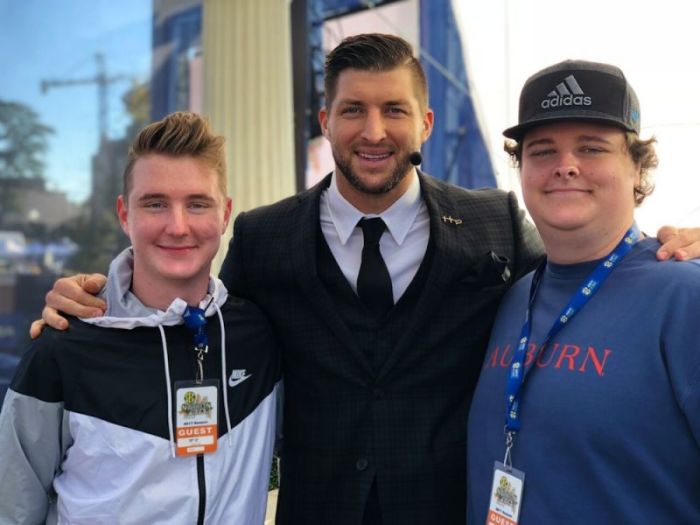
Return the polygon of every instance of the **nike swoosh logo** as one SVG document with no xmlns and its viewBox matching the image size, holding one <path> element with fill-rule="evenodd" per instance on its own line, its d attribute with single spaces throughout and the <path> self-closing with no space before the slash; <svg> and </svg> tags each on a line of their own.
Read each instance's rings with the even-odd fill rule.
<svg viewBox="0 0 700 525">
<path fill-rule="evenodd" d="M 238 385 L 249 378 L 253 374 L 249 374 L 238 378 L 233 379 L 235 378 L 233 376 L 229 378 L 228 383 L 229 387 L 234 387 Z"/>
</svg>

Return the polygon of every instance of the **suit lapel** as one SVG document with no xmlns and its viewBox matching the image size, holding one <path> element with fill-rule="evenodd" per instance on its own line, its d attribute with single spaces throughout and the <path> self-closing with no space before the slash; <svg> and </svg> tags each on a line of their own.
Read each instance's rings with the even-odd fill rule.
<svg viewBox="0 0 700 525">
<path fill-rule="evenodd" d="M 366 370 L 370 371 L 370 364 L 365 353 L 361 351 L 347 326 L 339 315 L 332 298 L 318 276 L 318 233 L 320 217 L 320 198 L 323 191 L 329 186 L 331 176 L 329 175 L 318 184 L 308 191 L 298 195 L 300 209 L 297 216 L 296 226 L 291 233 L 289 251 L 298 283 L 318 316 L 348 348 L 358 359 Z"/>
<path fill-rule="evenodd" d="M 427 277 L 416 303 L 411 322 L 394 349 L 383 365 L 379 375 L 380 378 L 389 372 L 408 346 L 415 344 L 417 335 L 432 318 L 432 313 L 440 303 L 445 292 L 465 266 L 464 256 L 469 244 L 473 245 L 465 234 L 469 231 L 468 223 L 471 219 L 465 216 L 465 210 L 457 205 L 450 192 L 439 186 L 434 179 L 419 172 L 422 196 L 427 207 L 430 219 L 430 240 L 433 250 L 432 259 Z"/>
</svg>

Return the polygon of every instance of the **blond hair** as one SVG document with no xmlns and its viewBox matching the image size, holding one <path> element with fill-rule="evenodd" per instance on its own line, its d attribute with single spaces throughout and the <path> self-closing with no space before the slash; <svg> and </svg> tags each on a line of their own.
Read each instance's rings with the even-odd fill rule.
<svg viewBox="0 0 700 525">
<path fill-rule="evenodd" d="M 224 151 L 224 136 L 214 134 L 207 120 L 199 115 L 191 112 L 175 112 L 143 128 L 136 137 L 129 149 L 128 156 L 123 178 L 123 197 L 127 199 L 132 186 L 132 174 L 135 163 L 139 158 L 152 154 L 159 154 L 174 157 L 191 157 L 202 161 L 208 166 L 216 171 L 219 186 L 223 195 L 227 196 L 226 167 Z"/>
</svg>

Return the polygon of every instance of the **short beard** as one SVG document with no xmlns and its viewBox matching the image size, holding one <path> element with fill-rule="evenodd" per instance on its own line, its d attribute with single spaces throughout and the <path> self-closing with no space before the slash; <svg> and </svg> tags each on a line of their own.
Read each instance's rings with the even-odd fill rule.
<svg viewBox="0 0 700 525">
<path fill-rule="evenodd" d="M 392 190 L 405 178 L 412 166 L 409 155 L 404 156 L 397 164 L 390 177 L 383 186 L 372 188 L 366 186 L 353 170 L 350 162 L 341 158 L 333 152 L 334 161 L 338 169 L 349 183 L 357 190 L 362 193 L 374 195 L 378 195 L 388 193 Z"/>
</svg>

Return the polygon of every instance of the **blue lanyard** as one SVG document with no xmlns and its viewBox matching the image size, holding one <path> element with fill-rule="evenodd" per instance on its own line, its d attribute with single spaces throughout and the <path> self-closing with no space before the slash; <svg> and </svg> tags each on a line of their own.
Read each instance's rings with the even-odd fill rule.
<svg viewBox="0 0 700 525">
<path fill-rule="evenodd" d="M 511 364 L 506 389 L 506 461 L 508 458 L 514 435 L 521 427 L 520 414 L 519 410 L 523 386 L 526 374 L 524 366 L 531 329 L 531 319 L 533 307 L 546 264 L 545 260 L 537 269 L 533 277 L 525 319 L 520 335 L 518 346 Z M 634 223 L 623 238 L 609 255 L 597 265 L 591 274 L 587 277 L 553 324 L 540 348 L 545 348 L 551 340 L 587 303 L 598 290 L 613 270 L 630 251 L 642 235 Z"/>
<path fill-rule="evenodd" d="M 206 328 L 207 323 L 204 310 L 197 307 L 193 307 L 187 306 L 183 315 L 184 322 L 187 328 L 192 332 L 194 340 L 194 346 L 198 367 L 196 378 L 196 383 L 201 384 L 203 380 L 203 362 L 205 354 L 208 352 L 208 340 Z"/>
</svg>

